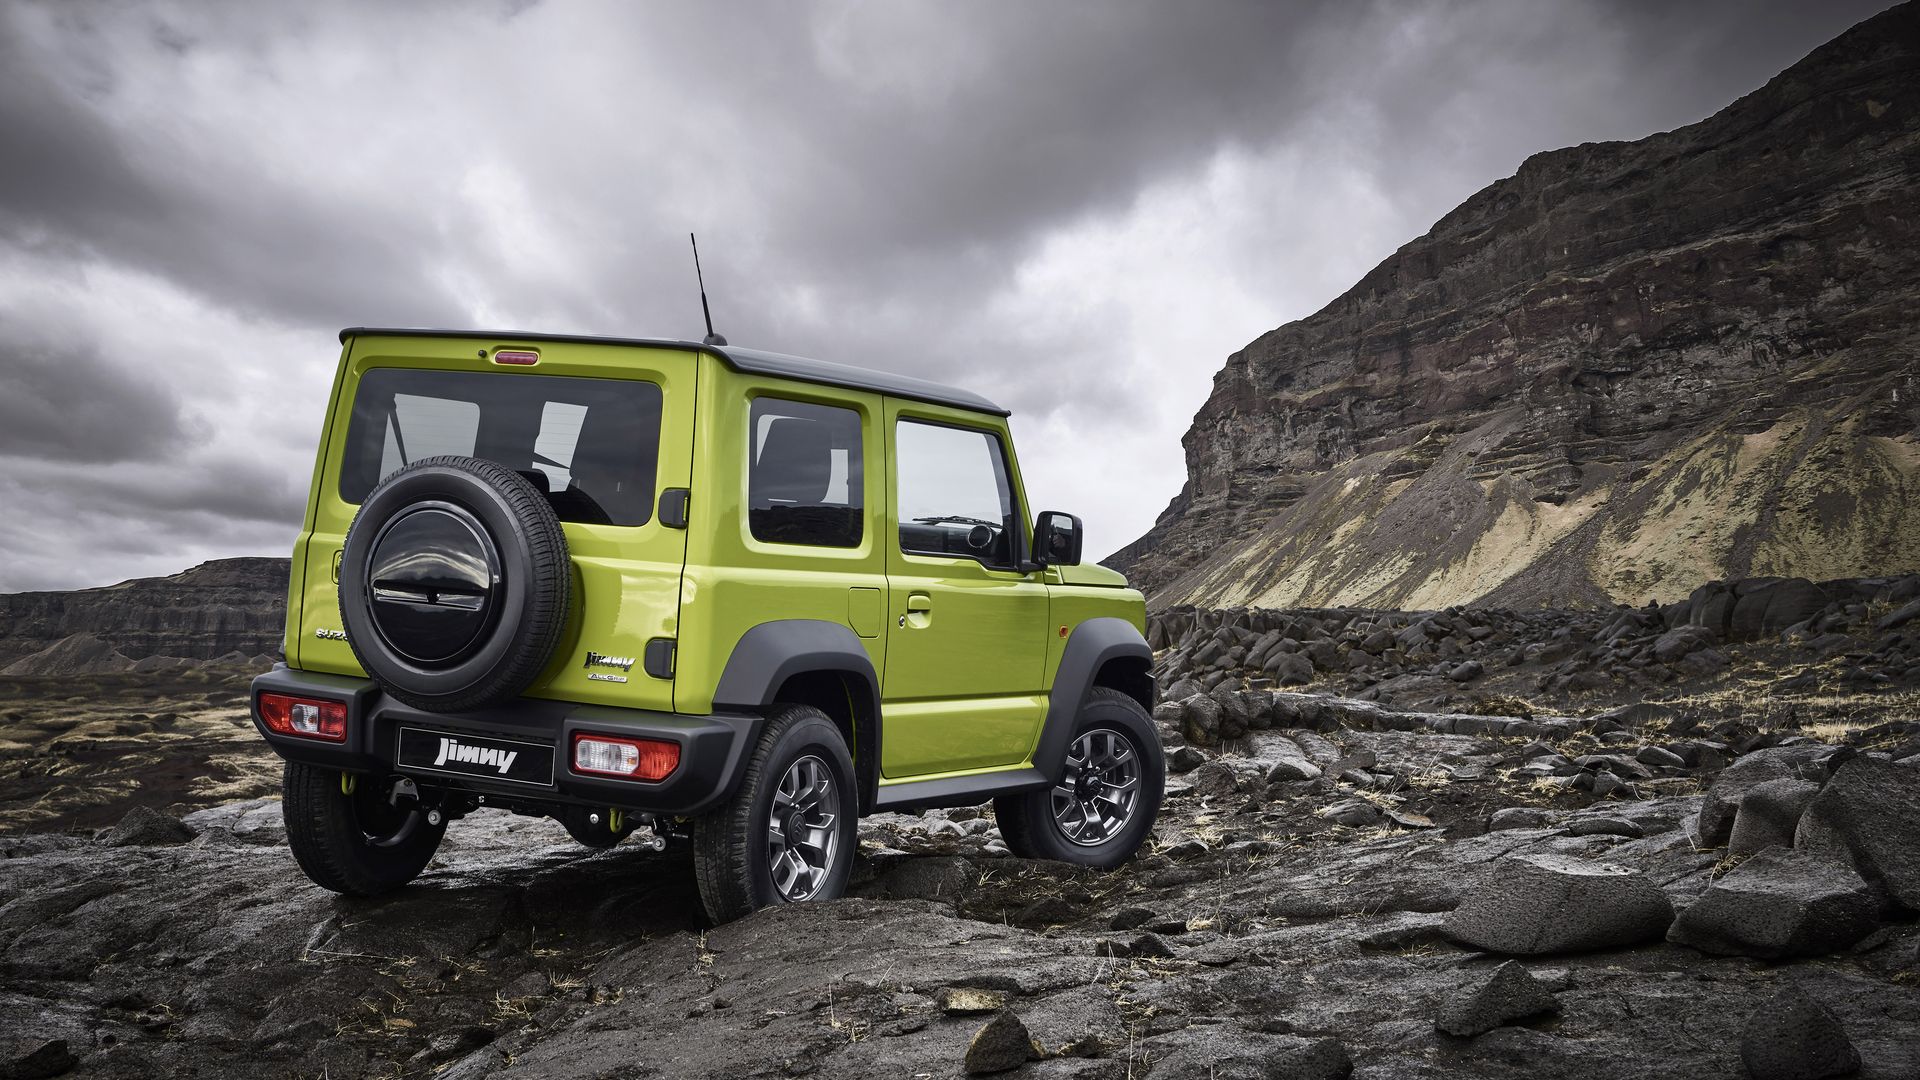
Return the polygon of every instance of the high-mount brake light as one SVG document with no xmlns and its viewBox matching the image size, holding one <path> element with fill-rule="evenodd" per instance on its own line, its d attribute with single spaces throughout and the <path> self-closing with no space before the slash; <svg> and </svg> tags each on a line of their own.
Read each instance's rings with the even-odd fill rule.
<svg viewBox="0 0 1920 1080">
<path fill-rule="evenodd" d="M 680 747 L 678 743 L 662 740 L 625 738 L 597 734 L 575 733 L 573 745 L 572 766 L 574 772 L 651 781 L 663 779 L 676 769 L 680 759 Z"/>
<path fill-rule="evenodd" d="M 259 696 L 258 709 L 264 725 L 277 734 L 336 742 L 345 742 L 347 727 L 347 706 L 342 702 L 302 698 L 271 692 L 264 692 Z"/>
<path fill-rule="evenodd" d="M 499 350 L 494 353 L 492 358 L 495 363 L 499 364 L 517 366 L 529 366 L 539 363 L 539 353 L 528 350 Z"/>
</svg>

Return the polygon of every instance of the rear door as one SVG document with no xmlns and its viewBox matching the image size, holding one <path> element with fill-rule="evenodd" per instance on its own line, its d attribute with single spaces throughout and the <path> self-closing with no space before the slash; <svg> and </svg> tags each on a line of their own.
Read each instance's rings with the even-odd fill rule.
<svg viewBox="0 0 1920 1080">
<path fill-rule="evenodd" d="M 339 554 L 358 504 L 383 477 L 411 462 L 442 454 L 482 457 L 512 467 L 545 493 L 563 523 L 576 573 L 575 609 L 554 661 L 528 695 L 641 708 L 671 709 L 672 681 L 647 676 L 642 663 L 648 640 L 676 636 L 686 533 L 659 520 L 660 494 L 690 483 L 697 355 L 676 349 L 590 343 L 393 335 L 354 338 L 322 455 L 300 628 L 299 666 L 309 670 L 363 674 L 341 633 L 337 594 Z"/>
<path fill-rule="evenodd" d="M 1026 544 L 1024 510 L 1003 421 L 973 413 L 891 398 L 886 402 L 893 533 L 887 537 L 889 629 L 883 684 L 883 772 L 890 780 L 1017 765 L 1028 757 L 1045 708 L 1044 679 L 1049 594 L 1037 575 L 1020 572 Z"/>
<path fill-rule="evenodd" d="M 732 372 L 716 359 L 702 371 L 700 449 L 695 465 L 696 525 L 691 534 L 685 582 L 675 711 L 702 715 L 713 708 L 713 694 L 740 641 L 757 626 L 785 620 L 811 620 L 847 625 L 865 651 L 877 676 L 883 671 L 887 634 L 883 621 L 886 546 L 884 473 L 881 468 L 883 399 L 879 395 Z"/>
</svg>

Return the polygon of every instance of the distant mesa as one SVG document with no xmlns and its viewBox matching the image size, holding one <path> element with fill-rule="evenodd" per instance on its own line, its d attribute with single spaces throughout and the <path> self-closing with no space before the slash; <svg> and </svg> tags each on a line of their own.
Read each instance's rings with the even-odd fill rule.
<svg viewBox="0 0 1920 1080">
<path fill-rule="evenodd" d="M 289 569 L 288 559 L 238 558 L 211 561 L 171 576 L 132 580 L 96 589 L 0 595 L 0 677 L 38 677 L 131 672 L 158 673 L 211 664 L 261 668 L 278 657 L 282 642 Z"/>
<path fill-rule="evenodd" d="M 1508 608 L 1632 603 L 1685 594 L 1706 581 L 1778 576 L 1823 580 L 1920 570 L 1920 124 L 1920 6 L 1909 4 L 1869 19 L 1709 119 L 1635 142 L 1590 144 L 1538 154 L 1451 212 L 1318 313 L 1267 333 L 1227 360 L 1184 440 L 1189 481 L 1147 534 L 1109 558 L 1160 606 L 1437 608 L 1467 601 Z"/>
</svg>

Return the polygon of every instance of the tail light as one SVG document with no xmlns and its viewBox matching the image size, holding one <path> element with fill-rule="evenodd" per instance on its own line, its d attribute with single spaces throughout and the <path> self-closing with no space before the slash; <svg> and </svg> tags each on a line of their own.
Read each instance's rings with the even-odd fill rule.
<svg viewBox="0 0 1920 1080">
<path fill-rule="evenodd" d="M 623 738 L 605 735 L 575 733 L 573 745 L 573 771 L 582 773 L 651 781 L 663 779 L 677 768 L 680 756 L 680 744 L 664 740 Z"/>
<path fill-rule="evenodd" d="M 347 706 L 341 702 L 304 698 L 264 691 L 258 698 L 258 712 L 266 727 L 277 734 L 336 742 L 345 742 L 347 727 Z"/>
</svg>

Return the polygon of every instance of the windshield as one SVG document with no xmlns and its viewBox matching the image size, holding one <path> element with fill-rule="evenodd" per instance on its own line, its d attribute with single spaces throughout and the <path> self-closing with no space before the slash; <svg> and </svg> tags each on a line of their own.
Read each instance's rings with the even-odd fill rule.
<svg viewBox="0 0 1920 1080">
<path fill-rule="evenodd" d="M 380 480 L 411 463 L 441 454 L 490 459 L 519 472 L 544 493 L 561 521 L 629 526 L 647 523 L 652 511 L 662 403 L 661 387 L 647 381 L 382 368 L 368 371 L 359 379 L 339 481 L 341 498 L 359 504 Z"/>
</svg>

